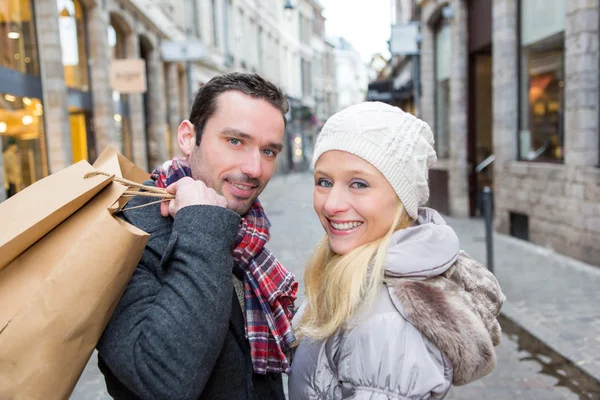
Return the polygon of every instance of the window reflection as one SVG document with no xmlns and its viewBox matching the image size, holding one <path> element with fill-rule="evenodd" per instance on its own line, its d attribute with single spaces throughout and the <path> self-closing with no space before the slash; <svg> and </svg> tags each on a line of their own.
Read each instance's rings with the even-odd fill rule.
<svg viewBox="0 0 600 400">
<path fill-rule="evenodd" d="M 0 67 L 4 67 L 28 74 L 39 75 L 39 69 L 32 2 L 26 0 L 12 1 L 0 0 Z"/>
<path fill-rule="evenodd" d="M 32 183 L 48 174 L 47 165 L 44 133 L 43 114 L 43 107 L 41 101 L 35 98 L 20 97 L 0 92 L 0 135 L 2 142 L 3 163 L 5 176 L 4 187 L 9 197 L 13 195 Z"/>
<path fill-rule="evenodd" d="M 564 59 L 564 36 L 559 35 L 550 39 L 522 48 L 522 57 L 523 67 L 522 72 L 520 133 L 519 140 L 520 159 L 544 161 L 562 161 L 564 157 Z"/>
</svg>

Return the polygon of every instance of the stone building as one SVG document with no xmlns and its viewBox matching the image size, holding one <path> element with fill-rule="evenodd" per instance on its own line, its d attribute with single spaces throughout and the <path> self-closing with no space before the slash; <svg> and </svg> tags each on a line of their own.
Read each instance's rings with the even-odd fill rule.
<svg viewBox="0 0 600 400">
<path fill-rule="evenodd" d="M 432 205 L 452 215 L 464 217 L 480 215 L 482 186 L 490 186 L 494 191 L 495 225 L 497 230 L 538 244 L 590 263 L 600 264 L 600 252 L 599 85 L 599 0 L 421 0 L 415 2 L 421 31 L 420 55 L 421 115 L 433 128 L 439 160 L 430 175 Z"/>
<path fill-rule="evenodd" d="M 184 65 L 162 62 L 160 51 L 161 41 L 184 38 L 183 28 L 175 23 L 152 1 L 83 0 L 21 1 L 0 2 L 0 130 L 3 158 L 11 163 L 0 169 L 0 179 L 10 191 L 0 191 L 0 200 L 45 176 L 80 160 L 94 161 L 98 152 L 112 144 L 141 167 L 148 168 L 169 157 L 172 131 L 187 111 L 187 82 Z M 133 92 L 111 85 L 111 67 L 117 68 L 115 61 L 131 60 L 144 68 L 125 69 L 126 80 L 144 83 L 147 89 Z"/>
</svg>

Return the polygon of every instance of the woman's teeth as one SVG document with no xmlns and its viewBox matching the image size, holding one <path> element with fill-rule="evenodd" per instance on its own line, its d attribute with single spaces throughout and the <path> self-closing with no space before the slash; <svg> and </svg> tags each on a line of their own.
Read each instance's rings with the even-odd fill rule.
<svg viewBox="0 0 600 400">
<path fill-rule="evenodd" d="M 359 226 L 362 225 L 362 222 L 355 222 L 339 223 L 335 223 L 331 221 L 330 220 L 331 225 L 337 230 L 349 230 Z"/>
</svg>

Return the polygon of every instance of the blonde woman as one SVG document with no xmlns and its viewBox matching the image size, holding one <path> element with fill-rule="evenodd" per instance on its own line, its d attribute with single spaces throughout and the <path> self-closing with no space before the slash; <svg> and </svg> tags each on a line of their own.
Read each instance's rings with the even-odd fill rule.
<svg viewBox="0 0 600 400">
<path fill-rule="evenodd" d="M 306 300 L 294 318 L 294 327 L 298 339 L 289 382 L 289 399 L 443 399 L 453 384 L 462 385 L 488 374 L 495 366 L 495 346 L 500 342 L 501 330 L 496 318 L 504 298 L 496 279 L 487 269 L 460 250 L 457 236 L 436 211 L 422 207 L 429 198 L 427 171 L 436 160 L 432 132 L 427 124 L 398 108 L 381 103 L 362 103 L 343 110 L 327 121 L 316 143 L 313 161 L 315 172 L 314 207 L 326 234 L 305 271 Z"/>
</svg>

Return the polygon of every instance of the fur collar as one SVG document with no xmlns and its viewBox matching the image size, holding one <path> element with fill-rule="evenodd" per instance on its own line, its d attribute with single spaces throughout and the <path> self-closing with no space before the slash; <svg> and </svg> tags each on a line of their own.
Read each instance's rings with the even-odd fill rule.
<svg viewBox="0 0 600 400">
<path fill-rule="evenodd" d="M 494 368 L 496 363 L 495 346 L 499 344 L 501 337 L 501 328 L 496 318 L 505 299 L 498 282 L 493 274 L 463 251 L 460 251 L 458 258 L 450 268 L 440 275 L 426 280 L 419 280 L 404 278 L 386 278 L 386 282 L 393 301 L 400 312 L 411 323 L 431 342 L 439 348 L 453 364 L 454 375 L 452 384 L 463 385 L 489 374 Z"/>
</svg>

